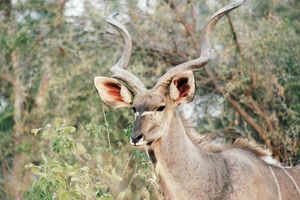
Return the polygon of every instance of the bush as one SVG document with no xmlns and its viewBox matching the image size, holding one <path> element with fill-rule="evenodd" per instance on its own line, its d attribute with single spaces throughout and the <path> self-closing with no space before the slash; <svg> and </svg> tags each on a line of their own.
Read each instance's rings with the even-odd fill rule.
<svg viewBox="0 0 300 200">
<path fill-rule="evenodd" d="M 34 180 L 30 188 L 24 194 L 24 199 L 32 200 L 49 199 L 100 199 L 104 200 L 113 199 L 123 199 L 129 196 L 132 200 L 131 194 L 134 193 L 134 199 L 149 199 L 150 195 L 156 188 L 155 178 L 150 171 L 149 161 L 145 154 L 128 147 L 128 145 L 122 141 L 111 141 L 111 135 L 116 133 L 110 128 L 112 124 L 106 123 L 102 125 L 89 124 L 83 127 L 67 126 L 65 120 L 58 118 L 52 123 L 43 128 L 34 129 L 30 132 L 43 140 L 39 145 L 46 146 L 45 150 L 42 154 L 41 163 L 31 163 L 25 166 L 34 174 L 33 178 Z M 124 129 L 123 134 L 128 135 L 128 129 Z M 143 187 L 143 185 L 148 185 L 148 187 Z M 143 190 L 138 192 L 135 190 Z"/>
</svg>

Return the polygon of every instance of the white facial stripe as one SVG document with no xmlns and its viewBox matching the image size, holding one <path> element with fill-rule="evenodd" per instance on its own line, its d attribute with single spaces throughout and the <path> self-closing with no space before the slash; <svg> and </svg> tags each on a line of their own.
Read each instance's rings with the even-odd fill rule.
<svg viewBox="0 0 300 200">
<path fill-rule="evenodd" d="M 146 111 L 142 113 L 141 116 L 149 115 L 154 113 L 154 111 Z"/>
<path fill-rule="evenodd" d="M 139 117 L 137 116 L 142 116 L 149 115 L 155 113 L 155 111 L 146 111 L 141 114 L 138 112 L 135 113 L 135 118 Z"/>
</svg>

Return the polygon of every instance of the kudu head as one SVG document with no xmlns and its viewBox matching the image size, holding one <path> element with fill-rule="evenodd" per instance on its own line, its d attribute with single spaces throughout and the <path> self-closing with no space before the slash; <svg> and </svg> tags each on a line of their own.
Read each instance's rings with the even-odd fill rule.
<svg viewBox="0 0 300 200">
<path fill-rule="evenodd" d="M 239 1 L 230 4 L 217 11 L 209 20 L 201 34 L 201 56 L 193 60 L 183 63 L 168 70 L 157 82 L 154 87 L 150 89 L 146 89 L 142 81 L 130 72 L 126 70 L 131 56 L 132 42 L 130 35 L 124 26 L 114 18 L 117 14 L 108 17 L 107 22 L 119 31 L 123 38 L 125 45 L 121 59 L 110 69 L 113 74 L 112 78 L 99 76 L 94 78 L 94 83 L 101 98 L 106 105 L 118 108 L 127 107 L 132 109 L 135 114 L 135 120 L 130 141 L 133 146 L 145 147 L 163 136 L 163 134 L 167 134 L 167 130 L 174 115 L 175 110 L 178 105 L 192 101 L 195 94 L 195 81 L 193 72 L 200 70 L 207 64 L 211 56 L 211 46 L 210 37 L 213 29 L 219 19 L 234 9 L 241 5 L 244 1 Z"/>
</svg>

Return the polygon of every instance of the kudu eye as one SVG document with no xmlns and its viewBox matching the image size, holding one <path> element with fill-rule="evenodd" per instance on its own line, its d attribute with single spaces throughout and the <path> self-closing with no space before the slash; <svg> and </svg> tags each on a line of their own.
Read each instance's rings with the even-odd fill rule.
<svg viewBox="0 0 300 200">
<path fill-rule="evenodd" d="M 135 113 L 136 112 L 136 108 L 135 107 L 131 107 L 132 111 Z"/>
<path fill-rule="evenodd" d="M 165 108 L 165 106 L 162 106 L 158 107 L 156 111 L 159 111 L 160 112 L 164 110 Z"/>
</svg>

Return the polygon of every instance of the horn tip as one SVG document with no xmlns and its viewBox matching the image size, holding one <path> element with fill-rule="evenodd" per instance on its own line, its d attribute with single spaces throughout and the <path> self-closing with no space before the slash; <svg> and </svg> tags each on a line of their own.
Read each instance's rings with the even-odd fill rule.
<svg viewBox="0 0 300 200">
<path fill-rule="evenodd" d="M 121 13 L 119 12 L 114 12 L 108 16 L 106 20 L 108 22 L 112 21 L 110 20 L 115 20 L 113 19 Z"/>
</svg>

